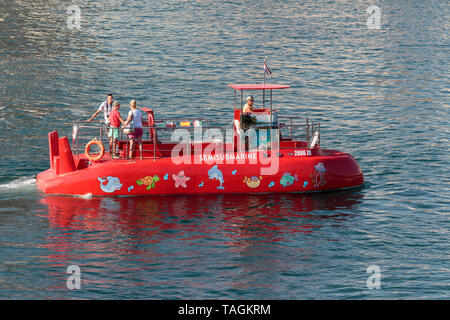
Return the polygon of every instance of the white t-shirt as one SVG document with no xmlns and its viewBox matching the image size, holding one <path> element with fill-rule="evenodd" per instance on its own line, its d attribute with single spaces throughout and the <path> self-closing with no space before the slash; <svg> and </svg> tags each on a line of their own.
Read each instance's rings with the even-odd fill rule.
<svg viewBox="0 0 450 320">
<path fill-rule="evenodd" d="M 98 110 L 103 112 L 104 113 L 104 117 L 105 123 L 109 123 L 108 117 L 113 108 L 113 104 L 108 105 L 107 101 L 104 101 L 100 106 Z"/>
<path fill-rule="evenodd" d="M 143 127 L 142 122 L 142 114 L 141 110 L 138 109 L 134 110 L 130 110 L 128 114 L 129 117 L 131 113 L 132 114 L 132 118 L 131 125 L 132 128 L 141 128 Z"/>
</svg>

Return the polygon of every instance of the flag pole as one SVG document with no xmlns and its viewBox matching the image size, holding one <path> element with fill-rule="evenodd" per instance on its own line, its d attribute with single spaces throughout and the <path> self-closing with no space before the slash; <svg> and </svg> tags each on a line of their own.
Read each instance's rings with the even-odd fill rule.
<svg viewBox="0 0 450 320">
<path fill-rule="evenodd" d="M 263 89 L 263 110 L 265 107 L 265 89 Z M 264 86 L 265 88 L 266 78 L 266 73 L 265 66 L 263 69 L 264 77 Z M 265 64 L 267 60 L 267 56 L 265 57 L 264 66 L 266 65 Z"/>
<path fill-rule="evenodd" d="M 263 110 L 265 107 L 265 89 L 263 89 Z M 265 74 L 265 70 L 264 73 L 264 88 L 265 86 L 265 77 L 266 79 Z"/>
</svg>

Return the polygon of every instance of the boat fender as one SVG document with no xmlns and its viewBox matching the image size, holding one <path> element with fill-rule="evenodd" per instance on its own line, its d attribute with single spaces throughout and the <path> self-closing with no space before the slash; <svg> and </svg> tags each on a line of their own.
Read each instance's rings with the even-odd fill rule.
<svg viewBox="0 0 450 320">
<path fill-rule="evenodd" d="M 319 133 L 320 132 L 316 131 L 308 148 L 312 149 L 312 147 L 313 149 L 318 141 L 319 137 Z"/>
<path fill-rule="evenodd" d="M 92 140 L 86 144 L 85 153 L 86 156 L 90 161 L 95 162 L 100 160 L 103 156 L 105 152 L 105 150 L 104 146 L 102 142 L 97 140 L 98 139 L 94 139 Z M 100 153 L 95 157 L 89 154 L 90 147 L 95 144 L 98 145 L 100 149 Z"/>
</svg>

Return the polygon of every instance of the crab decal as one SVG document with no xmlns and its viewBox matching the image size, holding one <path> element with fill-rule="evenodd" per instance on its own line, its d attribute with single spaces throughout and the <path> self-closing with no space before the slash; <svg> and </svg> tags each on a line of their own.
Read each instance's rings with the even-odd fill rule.
<svg viewBox="0 0 450 320">
<path fill-rule="evenodd" d="M 253 176 L 249 178 L 245 177 L 243 181 L 244 182 L 248 185 L 247 186 L 251 188 L 255 188 L 259 186 L 261 182 L 262 178 L 261 176 Z"/>
</svg>

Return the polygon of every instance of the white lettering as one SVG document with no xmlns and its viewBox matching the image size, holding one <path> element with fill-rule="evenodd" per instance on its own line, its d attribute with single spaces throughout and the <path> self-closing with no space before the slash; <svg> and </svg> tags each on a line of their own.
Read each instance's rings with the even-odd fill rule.
<svg viewBox="0 0 450 320">
<path fill-rule="evenodd" d="M 180 141 L 180 142 L 176 144 L 173 148 L 171 152 L 171 158 L 173 163 L 177 165 L 182 164 L 180 163 L 187 164 L 191 164 L 191 141 L 189 131 L 184 129 L 177 129 L 172 132 L 171 140 L 174 141 Z M 180 151 L 182 151 L 182 155 L 180 157 Z M 181 137 L 181 141 L 180 140 Z"/>
<path fill-rule="evenodd" d="M 265 306 L 263 305 L 238 305 L 237 307 L 233 305 L 222 305 L 224 312 L 225 315 L 236 314 L 242 315 L 246 315 L 251 314 L 251 315 L 258 314 L 270 314 L 270 305 Z"/>
<path fill-rule="evenodd" d="M 81 287 L 81 271 L 79 266 L 77 265 L 69 265 L 66 271 L 67 274 L 71 274 L 68 278 L 66 283 L 68 290 L 78 289 L 78 291 Z"/>
<path fill-rule="evenodd" d="M 70 5 L 67 9 L 67 15 L 69 15 L 67 19 L 67 27 L 71 30 L 76 28 L 77 29 L 81 29 L 80 20 L 81 22 L 81 11 L 79 6 L 75 5 Z"/>
<path fill-rule="evenodd" d="M 381 287 L 381 272 L 380 268 L 376 265 L 372 265 L 367 268 L 367 273 L 370 274 L 372 274 L 368 277 L 367 281 L 367 285 L 368 289 L 380 289 Z"/>
<path fill-rule="evenodd" d="M 178 314 L 181 315 L 205 315 L 207 319 L 211 314 L 212 310 L 213 307 L 204 307 L 198 306 L 196 307 L 190 306 L 187 304 L 183 307 L 179 307 Z"/>
<path fill-rule="evenodd" d="M 380 29 L 381 29 L 381 9 L 376 5 L 372 5 L 367 8 L 367 12 L 369 16 L 367 20 L 367 26 L 369 30 Z"/>
</svg>

